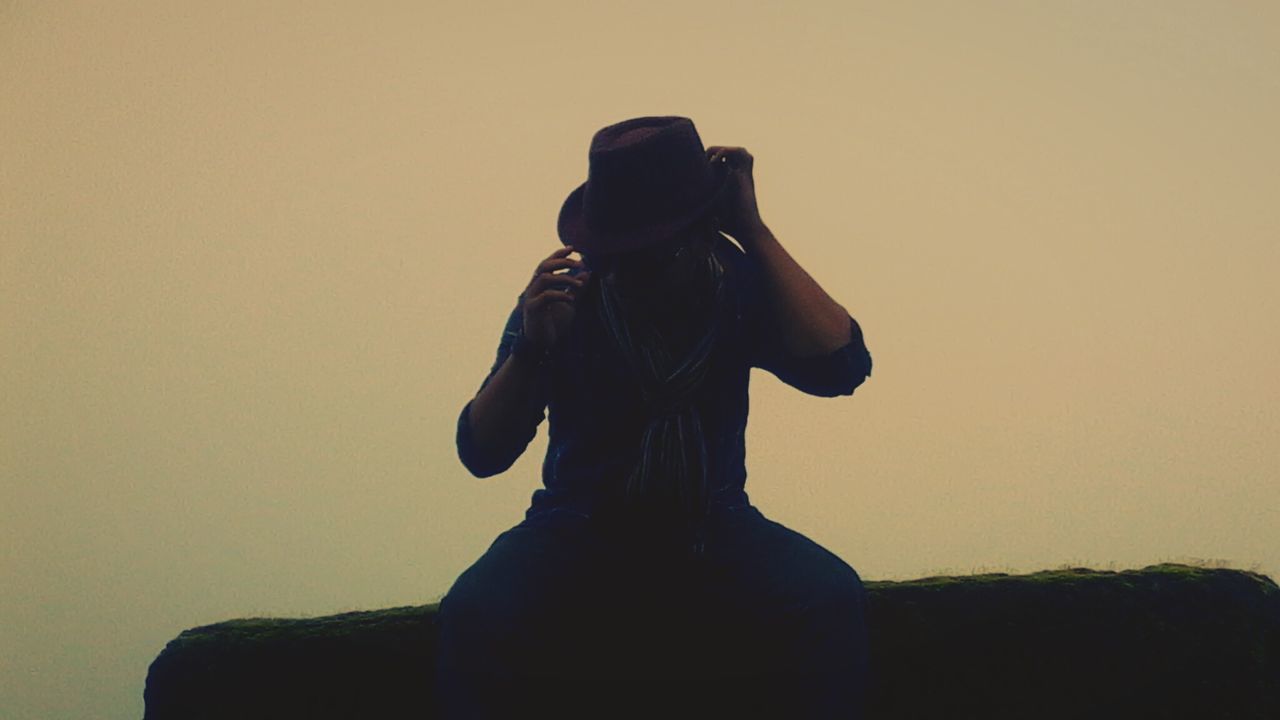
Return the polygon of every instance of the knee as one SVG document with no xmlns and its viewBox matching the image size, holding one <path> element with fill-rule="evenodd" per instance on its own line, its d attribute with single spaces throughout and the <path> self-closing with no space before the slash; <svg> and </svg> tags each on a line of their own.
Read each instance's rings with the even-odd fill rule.
<svg viewBox="0 0 1280 720">
<path fill-rule="evenodd" d="M 820 616 L 824 618 L 845 618 L 861 622 L 865 615 L 866 605 L 866 591 L 860 581 L 854 581 L 847 578 L 828 578 L 826 581 L 810 589 L 805 596 L 794 600 L 789 610 L 790 614 L 807 617 Z"/>
<path fill-rule="evenodd" d="M 854 568 L 838 556 L 818 546 L 816 549 L 825 562 L 815 562 L 814 567 L 816 571 L 800 602 L 804 606 L 819 606 L 829 608 L 841 608 L 860 614 L 864 612 L 867 600 L 867 592 L 861 577 Z"/>
<path fill-rule="evenodd" d="M 842 562 L 845 570 L 833 572 L 822 588 L 821 595 L 815 599 L 815 604 L 832 608 L 844 613 L 848 613 L 850 617 L 860 620 L 865 615 L 867 602 L 867 591 L 859 575 L 853 568 Z"/>
<path fill-rule="evenodd" d="M 847 572 L 841 574 L 842 576 L 837 593 L 840 597 L 861 608 L 865 608 L 867 597 L 867 591 L 863 582 L 856 570 L 846 564 Z"/>
<path fill-rule="evenodd" d="M 463 682 L 466 677 L 485 678 L 491 675 L 515 672 L 525 664 L 523 653 L 531 647 L 522 634 L 527 627 L 517 610 L 507 603 L 503 603 L 497 593 L 486 593 L 456 584 L 440 602 L 436 620 L 437 628 L 435 659 L 439 670 L 453 673 L 454 681 Z"/>
<path fill-rule="evenodd" d="M 441 600 L 437 613 L 440 643 L 448 652 L 471 656 L 489 655 L 508 658 L 512 663 L 535 662 L 539 653 L 548 663 L 585 642 L 581 637 L 591 618 L 584 617 L 579 605 L 561 602 L 562 595 L 545 588 L 542 592 L 513 592 L 509 584 L 485 584 L 461 577 Z"/>
<path fill-rule="evenodd" d="M 842 604 L 857 609 L 866 605 L 866 591 L 861 578 L 857 571 L 841 557 L 807 536 L 770 520 L 769 528 L 776 539 L 776 546 L 785 549 L 777 554 L 777 575 L 790 590 L 783 595 L 789 598 L 791 607 L 819 604 L 826 606 Z"/>
<path fill-rule="evenodd" d="M 504 600 L 504 593 L 486 590 L 465 572 L 459 577 L 440 601 L 437 611 L 437 624 L 440 629 L 441 643 L 447 645 L 455 643 L 479 644 L 491 639 L 501 638 L 522 621 L 517 617 L 518 606 Z"/>
</svg>

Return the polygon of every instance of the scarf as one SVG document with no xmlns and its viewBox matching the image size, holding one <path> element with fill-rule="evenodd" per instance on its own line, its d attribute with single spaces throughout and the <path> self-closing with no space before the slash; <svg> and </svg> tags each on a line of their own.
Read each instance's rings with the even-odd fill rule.
<svg viewBox="0 0 1280 720">
<path fill-rule="evenodd" d="M 604 328 L 638 385 L 646 420 L 638 461 L 626 479 L 622 494 L 624 507 L 650 519 L 673 522 L 681 529 L 693 531 L 709 512 L 712 490 L 709 486 L 708 451 L 697 399 L 712 362 L 714 348 L 726 325 L 725 269 L 708 245 L 695 244 L 695 282 L 662 301 L 676 304 L 662 318 L 635 298 L 619 292 L 616 275 L 608 274 L 599 285 L 599 314 Z M 688 323 L 690 331 L 702 333 L 681 357 L 671 341 L 677 323 Z"/>
</svg>

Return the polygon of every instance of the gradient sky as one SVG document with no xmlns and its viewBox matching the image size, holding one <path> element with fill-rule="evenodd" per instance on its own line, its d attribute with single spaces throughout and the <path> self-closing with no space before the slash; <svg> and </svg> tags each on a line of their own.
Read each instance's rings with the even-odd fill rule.
<svg viewBox="0 0 1280 720">
<path fill-rule="evenodd" d="M 636 115 L 689 115 L 707 144 L 746 146 L 754 155 L 761 214 L 787 249 L 863 326 L 876 370 L 852 398 L 811 398 L 756 370 L 748 435 L 748 494 L 764 513 L 838 553 L 868 581 L 981 571 L 1026 572 L 1069 564 L 1116 570 L 1167 561 L 1215 563 L 1280 576 L 1280 288 L 1280 10 L 1270 2 L 494 3 L 35 2 L 11 0 L 0 11 L 0 716 L 140 718 L 146 667 L 167 641 L 188 627 L 253 615 L 308 616 L 434 601 L 502 530 L 518 523 L 539 480 L 547 426 L 508 473 L 479 481 L 455 457 L 454 422 L 491 365 L 503 322 L 537 262 L 559 246 L 554 223 L 564 196 L 586 177 L 589 138 L 597 128 Z"/>
</svg>

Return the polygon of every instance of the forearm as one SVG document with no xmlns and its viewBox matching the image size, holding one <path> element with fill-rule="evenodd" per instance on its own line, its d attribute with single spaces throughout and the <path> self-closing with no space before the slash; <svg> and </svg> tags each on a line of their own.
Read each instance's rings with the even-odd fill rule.
<svg viewBox="0 0 1280 720">
<path fill-rule="evenodd" d="M 826 292 L 787 252 L 766 225 L 760 223 L 738 239 L 747 253 L 759 267 L 763 282 L 763 306 L 768 308 L 768 318 L 788 354 L 798 357 L 810 357 L 828 354 L 848 344 L 853 339 L 849 313 Z"/>
<path fill-rule="evenodd" d="M 506 453 L 518 439 L 522 439 L 530 416 L 541 411 L 542 402 L 538 392 L 538 370 L 515 355 L 508 355 L 503 364 L 471 401 L 469 417 L 472 440 L 478 450 L 487 455 Z"/>
</svg>

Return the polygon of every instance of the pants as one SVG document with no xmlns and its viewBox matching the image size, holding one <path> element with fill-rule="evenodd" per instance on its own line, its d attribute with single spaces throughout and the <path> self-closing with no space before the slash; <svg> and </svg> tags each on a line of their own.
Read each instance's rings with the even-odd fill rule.
<svg viewBox="0 0 1280 720">
<path fill-rule="evenodd" d="M 691 542 L 665 540 L 661 533 L 624 532 L 599 519 L 559 509 L 529 518 L 498 536 L 486 552 L 459 576 L 440 602 L 434 688 L 440 719 L 546 717 L 758 718 L 862 718 L 868 675 L 866 593 L 858 573 L 843 560 L 801 534 L 771 520 L 750 504 L 717 509 Z"/>
</svg>

